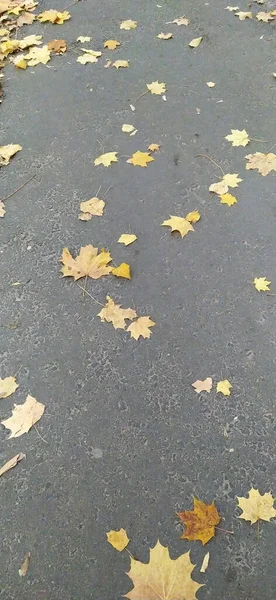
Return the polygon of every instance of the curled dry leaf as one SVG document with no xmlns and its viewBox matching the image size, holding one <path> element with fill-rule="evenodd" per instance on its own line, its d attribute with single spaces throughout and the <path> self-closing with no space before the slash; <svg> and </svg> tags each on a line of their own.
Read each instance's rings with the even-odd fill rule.
<svg viewBox="0 0 276 600">
<path fill-rule="evenodd" d="M 247 133 L 245 129 L 243 130 L 238 130 L 232 129 L 230 134 L 226 136 L 225 135 L 225 139 L 231 142 L 233 147 L 241 146 L 245 147 L 250 141 L 250 140 Z"/>
<path fill-rule="evenodd" d="M 130 600 L 139 600 L 143 599 L 152 600 L 196 600 L 196 593 L 203 584 L 199 584 L 191 578 L 191 574 L 195 566 L 190 562 L 190 552 L 185 553 L 176 559 L 171 559 L 168 548 L 157 541 L 155 547 L 150 549 L 150 557 L 148 563 L 142 563 L 131 556 L 131 562 L 130 569 L 127 574 L 133 583 L 133 588 L 124 596 Z"/>
<path fill-rule="evenodd" d="M 9 428 L 11 432 L 8 439 L 18 437 L 28 432 L 33 425 L 39 421 L 43 414 L 45 409 L 45 406 L 30 395 L 28 395 L 25 402 L 21 405 L 14 405 L 11 417 L 1 422 L 8 430 Z"/>
<path fill-rule="evenodd" d="M 112 323 L 115 329 L 125 329 L 126 325 L 126 320 L 132 320 L 137 317 L 136 311 L 130 308 L 126 309 L 121 308 L 121 304 L 115 304 L 113 300 L 110 296 L 106 296 L 107 301 L 105 307 L 98 314 L 102 322 L 107 321 L 105 322 Z"/>
<path fill-rule="evenodd" d="M 149 145 L 148 150 L 151 152 L 155 152 L 160 150 L 160 145 L 155 143 L 153 143 Z"/>
<path fill-rule="evenodd" d="M 95 166 L 104 165 L 102 166 L 108 167 L 114 162 L 118 162 L 117 154 L 119 154 L 116 152 L 110 152 L 103 154 L 98 157 L 94 160 L 94 164 Z"/>
<path fill-rule="evenodd" d="M 198 47 L 202 41 L 203 40 L 203 36 L 200 36 L 200 37 L 192 39 L 190 43 L 189 42 L 189 47 L 194 48 Z"/>
<path fill-rule="evenodd" d="M 196 380 L 192 385 L 197 393 L 200 393 L 204 391 L 210 393 L 213 384 L 212 379 L 211 377 L 208 377 L 204 380 Z"/>
<path fill-rule="evenodd" d="M 111 65 L 117 69 L 122 68 L 128 68 L 129 66 L 129 61 L 127 60 L 117 60 Z"/>
<path fill-rule="evenodd" d="M 20 452 L 21 453 L 16 454 L 13 458 L 6 462 L 0 469 L 0 477 L 5 473 L 16 466 L 22 459 L 26 458 L 26 455 Z"/>
<path fill-rule="evenodd" d="M 178 231 L 180 234 L 182 238 L 190 231 L 194 231 L 194 229 L 190 222 L 185 218 L 176 216 L 170 216 L 170 219 L 169 219 L 165 221 L 160 225 L 171 227 L 171 231 Z"/>
<path fill-rule="evenodd" d="M 230 396 L 231 392 L 232 384 L 227 380 L 223 380 L 219 382 L 218 381 L 216 390 L 218 394 L 219 392 L 226 396 Z"/>
<path fill-rule="evenodd" d="M 116 276 L 117 277 L 125 278 L 130 280 L 131 278 L 130 268 L 129 264 L 125 263 L 121 263 L 118 267 L 114 267 L 112 270 L 112 274 Z"/>
<path fill-rule="evenodd" d="M 0 379 L 0 398 L 6 398 L 10 396 L 19 387 L 16 381 L 16 377 L 10 376 L 3 379 Z"/>
<path fill-rule="evenodd" d="M 245 20 L 247 18 L 252 19 L 253 17 L 253 13 L 251 12 L 246 12 L 240 11 L 235 13 L 236 14 L 234 15 L 239 17 L 239 20 Z"/>
<path fill-rule="evenodd" d="M 150 84 L 147 84 L 147 87 L 149 91 L 153 94 L 160 95 L 164 94 L 166 91 L 166 84 L 164 83 L 160 83 L 157 81 L 155 81 Z"/>
<path fill-rule="evenodd" d="M 190 23 L 190 21 L 184 16 L 177 18 L 172 21 L 165 23 L 168 24 L 175 24 L 179 26 L 183 25 L 188 26 Z"/>
<path fill-rule="evenodd" d="M 50 59 L 50 51 L 48 47 L 48 45 L 44 45 L 44 46 L 40 48 L 34 47 L 31 48 L 29 53 L 23 57 L 27 60 L 28 60 L 28 65 L 31 66 L 35 66 L 39 64 L 44 64 L 44 65 L 48 63 Z"/>
<path fill-rule="evenodd" d="M 245 158 L 249 161 L 246 165 L 246 170 L 257 169 L 260 174 L 264 176 L 268 175 L 272 170 L 276 171 L 276 156 L 274 153 L 270 153 L 264 154 L 265 153 L 255 152 L 257 153 L 246 155 Z M 1 147 L 0 149 L 0 156 L 1 154 Z"/>
<path fill-rule="evenodd" d="M 221 199 L 220 202 L 223 204 L 228 204 L 226 205 L 231 206 L 237 203 L 237 199 L 231 194 L 230 193 L 226 193 L 220 196 Z"/>
<path fill-rule="evenodd" d="M 197 210 L 189 212 L 186 216 L 185 219 L 191 223 L 195 223 L 199 221 L 201 217 L 201 216 L 198 210 Z"/>
<path fill-rule="evenodd" d="M 119 41 L 111 39 L 110 40 L 106 40 L 104 43 L 104 48 L 106 48 L 110 50 L 114 50 L 121 45 Z"/>
<path fill-rule="evenodd" d="M 118 240 L 118 243 L 121 243 L 127 246 L 131 244 L 135 241 L 137 240 L 137 236 L 134 234 L 122 234 Z"/>
<path fill-rule="evenodd" d="M 146 152 L 136 151 L 132 156 L 131 158 L 126 161 L 128 163 L 133 165 L 134 166 L 147 167 L 147 163 L 149 163 L 155 160 L 150 154 Z"/>
<path fill-rule="evenodd" d="M 19 575 L 22 577 L 26 576 L 27 572 L 29 568 L 30 563 L 31 553 L 29 552 L 27 552 L 25 556 L 24 560 L 19 570 Z"/>
<path fill-rule="evenodd" d="M 137 22 L 132 20 L 126 20 L 120 23 L 120 29 L 124 30 L 128 30 L 135 29 L 137 26 Z"/>
<path fill-rule="evenodd" d="M 251 489 L 248 493 L 248 498 L 242 497 L 237 497 L 238 501 L 238 507 L 243 511 L 239 518 L 250 521 L 252 525 L 253 524 L 260 520 L 269 521 L 276 516 L 276 511 L 273 506 L 275 501 L 270 491 L 261 495 L 258 489 Z"/>
<path fill-rule="evenodd" d="M 259 291 L 269 291 L 271 282 L 266 279 L 266 277 L 261 277 L 259 278 L 254 278 L 254 285 L 258 292 Z"/>
<path fill-rule="evenodd" d="M 148 316 L 142 316 L 144 317 L 139 317 L 136 321 L 130 324 L 127 330 L 131 335 L 131 337 L 138 341 L 139 337 L 142 337 L 145 339 L 150 338 L 151 333 L 152 333 L 150 329 L 149 328 L 154 326 L 156 323 L 152 321 L 150 317 Z"/>
<path fill-rule="evenodd" d="M 107 540 L 114 548 L 120 552 L 122 552 L 126 547 L 129 543 L 129 539 L 125 530 L 125 529 L 122 528 L 118 531 L 112 530 L 108 532 L 107 533 Z"/>
<path fill-rule="evenodd" d="M 161 33 L 157 35 L 157 38 L 165 40 L 171 39 L 173 38 L 173 34 L 171 33 L 165 33 L 161 32 Z"/>
<path fill-rule="evenodd" d="M 221 518 L 213 501 L 212 504 L 208 505 L 194 497 L 193 499 L 194 503 L 194 507 L 192 511 L 184 511 L 177 514 L 181 520 L 185 525 L 185 530 L 180 539 L 188 539 L 189 541 L 200 540 L 204 546 L 215 534 L 215 528 L 220 522 Z"/>
<path fill-rule="evenodd" d="M 61 39 L 55 39 L 49 42 L 48 43 L 48 48 L 49 50 L 54 52 L 57 54 L 62 54 L 66 52 L 67 48 L 67 44 L 65 40 Z"/>
<path fill-rule="evenodd" d="M 80 209 L 82 212 L 82 214 L 78 216 L 80 220 L 89 220 L 94 216 L 102 216 L 103 214 L 103 210 L 105 206 L 105 202 L 96 197 L 94 197 L 89 200 L 80 203 Z M 86 215 L 85 217 L 83 216 Z"/>
<path fill-rule="evenodd" d="M 66 11 L 60 12 L 54 9 L 50 9 L 43 12 L 37 16 L 37 19 L 41 22 L 50 22 L 54 24 L 58 24 L 60 25 L 64 23 L 64 21 L 65 21 L 71 18 L 71 16 L 68 11 Z"/>
<path fill-rule="evenodd" d="M 18 151 L 22 150 L 22 146 L 18 144 L 9 144 L 5 146 L 0 146 L 0 166 L 4 166 L 9 164 L 10 158 L 15 155 Z"/>
<path fill-rule="evenodd" d="M 77 38 L 77 42 L 83 43 L 87 42 L 90 42 L 92 38 L 89 36 L 80 36 Z"/>
<path fill-rule="evenodd" d="M 73 277 L 75 281 L 86 276 L 95 279 L 108 275 L 112 272 L 112 267 L 108 266 L 112 259 L 109 252 L 103 249 L 98 255 L 98 248 L 92 246 L 92 245 L 88 245 L 81 248 L 78 256 L 74 259 L 68 249 L 69 248 L 63 248 L 62 257 L 60 260 L 63 264 L 61 271 L 64 277 L 68 276 Z"/>
</svg>

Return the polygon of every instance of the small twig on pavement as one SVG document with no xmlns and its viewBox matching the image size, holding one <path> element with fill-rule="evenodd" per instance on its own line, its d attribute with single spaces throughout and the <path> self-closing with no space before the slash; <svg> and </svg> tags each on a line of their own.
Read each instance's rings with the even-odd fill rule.
<svg viewBox="0 0 276 600">
<path fill-rule="evenodd" d="M 77 283 L 76 285 L 85 293 L 95 302 L 101 306 L 103 307 L 106 306 L 96 300 L 88 291 Z"/>
<path fill-rule="evenodd" d="M 207 155 L 203 154 L 200 153 L 200 154 L 195 155 L 195 157 L 202 156 L 200 157 L 204 157 L 208 159 L 220 169 L 224 177 L 225 173 L 220 165 L 217 164 L 212 158 Z"/>
<path fill-rule="evenodd" d="M 4 198 L 0 200 L 0 201 L 4 202 L 5 201 L 14 195 L 19 191 L 33 179 L 35 178 L 37 174 L 35 172 L 35 174 L 20 186 L 14 191 L 10 194 Z"/>
</svg>

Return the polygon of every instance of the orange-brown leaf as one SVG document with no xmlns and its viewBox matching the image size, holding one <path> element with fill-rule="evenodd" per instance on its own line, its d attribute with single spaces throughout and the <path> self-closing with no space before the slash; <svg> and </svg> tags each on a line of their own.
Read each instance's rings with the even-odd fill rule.
<svg viewBox="0 0 276 600">
<path fill-rule="evenodd" d="M 200 540 L 204 546 L 215 534 L 215 528 L 219 523 L 221 519 L 213 502 L 210 506 L 201 501 L 194 498 L 194 509 L 191 511 L 184 511 L 180 513 L 177 513 L 182 522 L 184 523 L 186 528 L 180 539 L 188 539 L 189 541 Z"/>
</svg>

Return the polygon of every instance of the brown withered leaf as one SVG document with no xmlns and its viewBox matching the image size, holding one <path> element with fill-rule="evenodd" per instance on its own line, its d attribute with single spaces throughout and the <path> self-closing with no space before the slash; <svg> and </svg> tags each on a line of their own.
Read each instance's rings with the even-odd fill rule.
<svg viewBox="0 0 276 600">
<path fill-rule="evenodd" d="M 68 248 L 63 248 L 62 257 L 60 260 L 63 264 L 61 271 L 64 277 L 69 276 L 73 277 L 75 281 L 86 276 L 95 279 L 108 275 L 112 272 L 112 267 L 108 266 L 112 259 L 110 253 L 103 249 L 98 255 L 98 248 L 88 245 L 81 248 L 79 253 L 74 260 Z"/>
<path fill-rule="evenodd" d="M 193 499 L 194 503 L 194 509 L 191 511 L 184 511 L 177 514 L 186 527 L 181 539 L 188 539 L 189 541 L 200 540 L 204 546 L 215 534 L 215 528 L 219 523 L 221 519 L 215 506 L 213 501 L 211 505 L 208 505 L 194 497 Z"/>
<path fill-rule="evenodd" d="M 16 454 L 13 458 L 6 462 L 0 469 L 0 477 L 5 473 L 16 466 L 22 459 L 26 458 L 26 455 L 20 452 L 21 453 Z"/>
<path fill-rule="evenodd" d="M 61 39 L 55 39 L 49 42 L 48 43 L 48 48 L 51 52 L 52 51 L 57 54 L 62 54 L 66 52 L 67 48 L 67 44 L 65 40 Z"/>
<path fill-rule="evenodd" d="M 29 568 L 30 563 L 31 553 L 29 552 L 27 552 L 25 556 L 24 560 L 19 570 L 19 575 L 22 577 L 26 576 L 27 572 Z"/>
<path fill-rule="evenodd" d="M 16 22 L 16 26 L 19 27 L 26 25 L 32 24 L 35 19 L 35 15 L 29 12 L 28 12 L 21 13 Z"/>
</svg>

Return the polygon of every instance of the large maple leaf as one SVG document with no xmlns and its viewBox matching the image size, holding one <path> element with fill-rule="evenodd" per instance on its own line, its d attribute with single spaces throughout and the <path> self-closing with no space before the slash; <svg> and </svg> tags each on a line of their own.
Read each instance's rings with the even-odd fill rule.
<svg viewBox="0 0 276 600">
<path fill-rule="evenodd" d="M 132 579 L 134 588 L 124 596 L 132 600 L 196 600 L 196 592 L 202 585 L 192 580 L 191 574 L 195 566 L 190 562 L 190 553 L 188 552 L 174 560 L 170 558 L 169 552 L 168 548 L 163 546 L 158 540 L 156 546 L 150 549 L 150 559 L 146 564 L 132 558 L 130 571 L 126 574 Z"/>
<path fill-rule="evenodd" d="M 62 257 L 60 260 L 63 264 L 61 271 L 64 276 L 72 276 L 75 281 L 85 276 L 97 279 L 105 275 L 107 275 L 112 271 L 112 267 L 108 267 L 108 263 L 112 260 L 109 252 L 103 249 L 98 255 L 98 248 L 96 248 L 91 245 L 86 246 L 81 248 L 78 256 L 74 260 L 68 248 L 63 248 Z"/>
<path fill-rule="evenodd" d="M 196 540 L 200 540 L 204 546 L 215 534 L 215 528 L 219 523 L 221 519 L 213 502 L 211 505 L 207 505 L 203 502 L 194 498 L 194 509 L 191 511 L 184 511 L 180 513 L 177 513 L 179 517 L 184 523 L 186 528 L 181 538 L 187 539 L 191 541 Z"/>
</svg>

